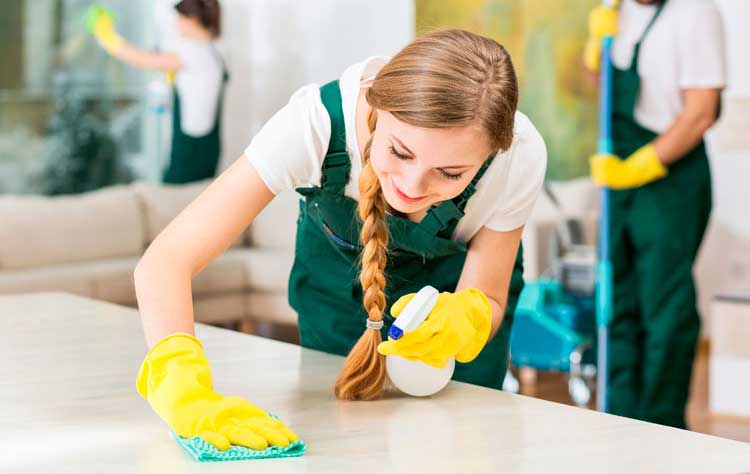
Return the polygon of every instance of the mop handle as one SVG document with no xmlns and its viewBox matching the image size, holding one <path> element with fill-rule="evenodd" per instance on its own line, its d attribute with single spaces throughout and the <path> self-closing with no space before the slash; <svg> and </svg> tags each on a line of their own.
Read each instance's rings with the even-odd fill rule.
<svg viewBox="0 0 750 474">
<path fill-rule="evenodd" d="M 598 339 L 597 364 L 597 410 L 607 413 L 608 359 L 608 326 L 612 316 L 613 271 L 610 257 L 609 190 L 604 186 L 600 191 L 599 252 L 599 260 L 597 266 L 597 277 L 598 281 L 596 298 L 597 308 L 597 335 Z M 612 37 L 602 38 L 600 77 L 599 130 L 597 149 L 598 154 L 611 154 L 613 150 L 611 129 L 612 125 L 612 66 L 610 53 L 612 42 Z M 604 6 L 616 7 L 618 2 L 614 0 L 603 0 Z"/>
</svg>

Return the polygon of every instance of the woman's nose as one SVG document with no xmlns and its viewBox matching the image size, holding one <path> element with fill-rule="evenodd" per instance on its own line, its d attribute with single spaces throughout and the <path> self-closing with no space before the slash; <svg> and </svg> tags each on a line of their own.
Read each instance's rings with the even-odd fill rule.
<svg viewBox="0 0 750 474">
<path fill-rule="evenodd" d="M 411 197 L 420 197 L 425 195 L 428 187 L 428 178 L 427 171 L 415 168 L 407 175 L 403 181 L 404 190 L 403 188 L 402 191 Z"/>
</svg>

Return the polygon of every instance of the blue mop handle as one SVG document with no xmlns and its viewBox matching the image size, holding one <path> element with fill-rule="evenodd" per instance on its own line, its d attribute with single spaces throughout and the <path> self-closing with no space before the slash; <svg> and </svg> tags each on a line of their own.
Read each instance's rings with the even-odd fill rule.
<svg viewBox="0 0 750 474">
<path fill-rule="evenodd" d="M 612 318 L 613 298 L 613 272 L 610 257 L 609 190 L 604 186 L 600 192 L 599 253 L 599 259 L 597 267 L 597 332 L 598 336 L 597 371 L 597 410 L 607 413 L 608 359 L 608 326 Z M 597 152 L 601 154 L 611 154 L 613 150 L 611 129 L 612 125 L 612 66 L 610 56 L 612 37 L 606 37 L 602 39 L 600 78 L 599 129 Z"/>
</svg>

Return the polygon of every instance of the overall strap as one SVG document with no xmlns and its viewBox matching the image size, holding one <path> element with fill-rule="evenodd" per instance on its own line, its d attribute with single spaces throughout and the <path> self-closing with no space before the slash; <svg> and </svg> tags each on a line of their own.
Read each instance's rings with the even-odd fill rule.
<svg viewBox="0 0 750 474">
<path fill-rule="evenodd" d="M 346 132 L 342 104 L 341 92 L 338 79 L 326 84 L 320 88 L 322 102 L 327 111 L 330 118 L 331 132 L 328 148 L 323 164 L 322 170 L 321 187 L 326 190 L 334 193 L 343 195 L 346 186 L 349 180 L 351 166 L 350 157 L 346 149 Z"/>
<path fill-rule="evenodd" d="M 667 0 L 662 0 L 658 5 L 654 14 L 650 20 L 643 33 L 637 43 L 635 44 L 631 61 L 631 68 L 637 67 L 637 63 L 640 51 L 641 45 L 647 35 L 663 10 L 664 6 L 667 2 Z"/>
<path fill-rule="evenodd" d="M 459 221 L 464 215 L 464 210 L 467 203 L 476 191 L 476 187 L 495 157 L 496 151 L 485 161 L 473 179 L 461 194 L 451 200 L 447 200 L 436 206 L 431 208 L 419 224 L 428 234 L 450 239 Z"/>
</svg>

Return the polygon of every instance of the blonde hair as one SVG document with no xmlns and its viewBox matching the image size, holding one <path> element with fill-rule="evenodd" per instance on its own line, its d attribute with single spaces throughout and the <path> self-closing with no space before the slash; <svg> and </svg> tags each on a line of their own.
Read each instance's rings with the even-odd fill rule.
<svg viewBox="0 0 750 474">
<path fill-rule="evenodd" d="M 440 30 L 418 37 L 398 53 L 379 71 L 365 97 L 371 108 L 368 123 L 370 137 L 363 152 L 363 167 L 359 180 L 360 195 L 358 213 L 362 223 L 360 238 L 362 246 L 360 282 L 363 289 L 363 303 L 369 320 L 376 323 L 381 321 L 386 304 L 385 296 L 388 231 L 385 219 L 386 203 L 377 177 L 370 162 L 370 151 L 377 120 L 377 110 L 388 111 L 398 120 L 415 126 L 429 128 L 445 128 L 478 125 L 485 132 L 491 149 L 507 150 L 512 143 L 514 118 L 518 100 L 517 80 L 510 56 L 504 48 L 494 40 L 462 30 Z M 384 359 L 376 350 L 382 334 L 370 324 L 350 352 L 334 388 L 335 395 L 340 399 L 357 400 L 371 400 L 381 395 L 387 381 Z"/>
</svg>

